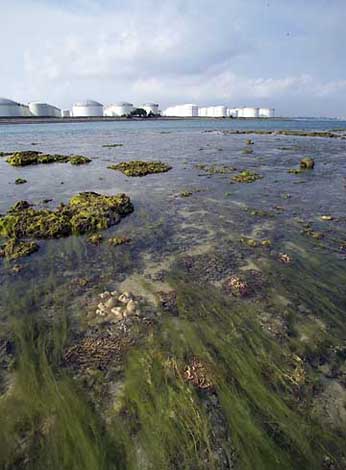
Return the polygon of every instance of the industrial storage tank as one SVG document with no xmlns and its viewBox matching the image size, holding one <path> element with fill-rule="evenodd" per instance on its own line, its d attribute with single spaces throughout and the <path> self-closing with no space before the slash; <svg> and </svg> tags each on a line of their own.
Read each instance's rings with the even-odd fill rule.
<svg viewBox="0 0 346 470">
<path fill-rule="evenodd" d="M 61 110 L 61 117 L 63 118 L 67 118 L 71 117 L 71 113 L 70 110 Z"/>
<path fill-rule="evenodd" d="M 105 108 L 104 115 L 108 117 L 117 117 L 126 116 L 130 115 L 133 110 L 134 112 L 134 107 L 132 103 L 124 102 L 120 102 L 122 103 L 113 104 Z"/>
<path fill-rule="evenodd" d="M 179 105 L 172 107 L 170 107 L 165 110 L 163 114 L 166 116 L 177 117 L 198 117 L 198 106 L 194 104 L 185 104 L 183 105 Z"/>
<path fill-rule="evenodd" d="M 103 109 L 104 109 L 103 105 L 93 100 L 86 100 L 84 101 L 78 102 L 73 105 L 72 112 L 73 117 L 102 117 L 103 115 Z"/>
<path fill-rule="evenodd" d="M 144 109 L 147 113 L 148 116 L 150 114 L 159 115 L 159 104 L 153 103 L 146 103 L 140 106 L 140 108 Z"/>
<path fill-rule="evenodd" d="M 268 118 L 273 118 L 275 114 L 275 112 L 274 108 L 260 108 L 259 111 L 259 117 Z"/>
<path fill-rule="evenodd" d="M 228 108 L 227 110 L 227 114 L 229 117 L 233 117 L 234 118 L 238 117 L 239 112 L 239 108 Z"/>
<path fill-rule="evenodd" d="M 27 117 L 31 116 L 31 114 L 28 106 L 18 103 L 9 99 L 4 98 L 0 98 L 0 117 Z"/>
<path fill-rule="evenodd" d="M 198 116 L 201 117 L 207 117 L 207 112 L 208 108 L 206 107 L 199 107 L 198 112 Z"/>
<path fill-rule="evenodd" d="M 245 107 L 241 109 L 241 116 L 238 117 L 249 118 L 258 118 L 259 116 L 259 108 L 253 107 Z"/>
<path fill-rule="evenodd" d="M 61 117 L 61 110 L 58 108 L 49 104 L 40 102 L 30 102 L 29 105 L 30 112 L 35 116 L 40 117 Z"/>
<path fill-rule="evenodd" d="M 226 117 L 227 115 L 227 111 L 226 107 L 222 105 L 217 105 L 219 106 L 213 106 L 212 109 L 213 117 Z"/>
</svg>

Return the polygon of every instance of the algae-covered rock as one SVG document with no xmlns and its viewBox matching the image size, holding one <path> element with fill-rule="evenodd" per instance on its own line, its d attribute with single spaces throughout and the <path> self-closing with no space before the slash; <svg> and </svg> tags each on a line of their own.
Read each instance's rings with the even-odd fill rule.
<svg viewBox="0 0 346 470">
<path fill-rule="evenodd" d="M 108 239 L 108 243 L 112 246 L 117 246 L 130 243 L 131 241 L 131 239 L 129 237 L 125 236 L 115 236 Z"/>
<path fill-rule="evenodd" d="M 232 180 L 241 183 L 251 183 L 263 178 L 264 177 L 248 170 L 245 170 L 240 173 L 239 174 L 232 177 Z"/>
<path fill-rule="evenodd" d="M 69 160 L 70 164 L 75 165 L 81 165 L 86 164 L 91 162 L 91 158 L 90 160 L 88 157 L 76 155 L 72 155 L 74 156 L 69 157 Z"/>
<path fill-rule="evenodd" d="M 254 145 L 254 143 L 251 139 L 247 139 L 245 142 L 246 145 Z"/>
<path fill-rule="evenodd" d="M 131 176 L 133 177 L 140 176 L 144 176 L 149 174 L 160 173 L 169 171 L 172 167 L 160 161 L 154 161 L 148 162 L 136 160 L 137 161 L 121 162 L 118 164 L 109 167 L 107 168 L 120 171 L 127 176 Z"/>
<path fill-rule="evenodd" d="M 103 236 L 99 233 L 94 233 L 96 234 L 91 234 L 87 239 L 88 242 L 93 244 L 98 245 L 103 241 Z"/>
<path fill-rule="evenodd" d="M 303 158 L 300 162 L 300 168 L 303 169 L 313 169 L 315 164 L 314 160 L 312 158 L 306 157 L 307 158 Z"/>
<path fill-rule="evenodd" d="M 71 198 L 67 205 L 60 205 L 56 210 L 40 209 L 38 210 L 33 208 L 25 201 L 20 201 L 11 208 L 6 215 L 0 218 L 0 235 L 9 237 L 22 238 L 33 238 L 37 239 L 58 238 L 75 234 L 82 234 L 98 230 L 105 229 L 119 222 L 121 218 L 133 211 L 133 206 L 128 196 L 122 194 L 111 196 L 106 196 L 91 192 L 81 193 Z"/>
<path fill-rule="evenodd" d="M 79 165 L 91 162 L 89 158 L 82 156 L 76 155 L 70 156 L 55 154 L 44 154 L 38 151 L 22 151 L 13 153 L 6 161 L 13 166 L 24 166 L 40 164 L 61 163 L 65 163 L 69 162 L 74 165 Z"/>
<path fill-rule="evenodd" d="M 18 185 L 27 183 L 27 180 L 22 178 L 18 178 L 15 180 L 15 184 Z"/>
<path fill-rule="evenodd" d="M 242 151 L 243 154 L 251 154 L 253 153 L 253 149 L 251 148 L 244 148 Z"/>
<path fill-rule="evenodd" d="M 292 168 L 294 169 L 289 169 L 288 172 L 290 174 L 301 174 L 303 172 L 302 169 L 296 169 Z"/>
<path fill-rule="evenodd" d="M 192 196 L 193 192 L 191 191 L 185 190 L 187 191 L 183 191 L 180 193 L 180 197 L 186 198 Z"/>
<path fill-rule="evenodd" d="M 17 259 L 21 257 L 28 256 L 33 253 L 37 251 L 39 248 L 38 244 L 32 241 L 19 241 L 14 238 L 10 238 L 4 245 L 0 247 L 0 256 L 12 260 Z"/>
</svg>

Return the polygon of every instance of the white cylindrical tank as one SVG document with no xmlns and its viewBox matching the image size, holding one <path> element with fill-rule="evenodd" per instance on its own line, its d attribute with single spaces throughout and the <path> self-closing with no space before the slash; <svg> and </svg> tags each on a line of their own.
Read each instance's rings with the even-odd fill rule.
<svg viewBox="0 0 346 470">
<path fill-rule="evenodd" d="M 31 114 L 28 106 L 24 105 L 8 99 L 4 98 L 0 98 L 0 117 L 27 117 L 31 116 Z"/>
<path fill-rule="evenodd" d="M 271 118 L 274 117 L 275 113 L 275 112 L 274 108 L 260 108 L 259 111 L 259 117 L 267 118 Z"/>
<path fill-rule="evenodd" d="M 61 110 L 61 117 L 64 118 L 68 118 L 72 115 L 71 114 L 70 110 Z"/>
<path fill-rule="evenodd" d="M 199 108 L 197 105 L 193 104 L 186 104 L 182 105 L 179 105 L 172 107 L 167 108 L 164 112 L 165 117 L 166 116 L 177 117 L 198 117 L 199 113 Z"/>
<path fill-rule="evenodd" d="M 259 116 L 259 108 L 253 107 L 245 107 L 243 108 L 242 109 L 242 116 L 240 117 L 249 118 L 258 118 Z"/>
<path fill-rule="evenodd" d="M 104 109 L 103 105 L 93 100 L 86 100 L 84 101 L 78 102 L 73 105 L 72 112 L 73 117 L 102 117 L 103 115 L 103 109 Z"/>
<path fill-rule="evenodd" d="M 110 117 L 116 117 L 127 116 L 131 114 L 131 113 L 134 109 L 134 107 L 132 103 L 124 102 L 120 102 L 122 103 L 113 104 L 105 108 L 104 115 Z"/>
<path fill-rule="evenodd" d="M 216 117 L 226 117 L 227 115 L 227 111 L 225 106 L 223 105 L 216 105 L 218 106 L 213 106 L 213 116 Z"/>
<path fill-rule="evenodd" d="M 159 104 L 153 103 L 146 103 L 140 106 L 140 108 L 144 109 L 147 113 L 147 115 L 151 114 L 158 115 L 159 113 Z"/>
<path fill-rule="evenodd" d="M 238 117 L 239 111 L 239 109 L 237 108 L 228 108 L 228 116 L 230 117 L 234 117 L 234 118 Z"/>
<path fill-rule="evenodd" d="M 205 107 L 199 107 L 198 112 L 198 116 L 201 117 L 207 117 L 207 109 L 209 108 Z"/>
<path fill-rule="evenodd" d="M 35 116 L 40 117 L 61 117 L 61 110 L 58 108 L 49 104 L 40 102 L 30 102 L 29 105 L 30 112 Z"/>
</svg>

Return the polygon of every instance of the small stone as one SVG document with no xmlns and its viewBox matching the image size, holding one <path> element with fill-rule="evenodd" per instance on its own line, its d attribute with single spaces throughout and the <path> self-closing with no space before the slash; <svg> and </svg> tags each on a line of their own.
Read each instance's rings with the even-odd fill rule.
<svg viewBox="0 0 346 470">
<path fill-rule="evenodd" d="M 119 307 L 115 307 L 111 309 L 111 313 L 116 317 L 118 318 L 122 318 L 123 317 L 123 313 L 121 308 Z"/>
<path fill-rule="evenodd" d="M 119 296 L 118 300 L 123 303 L 128 303 L 128 302 L 130 299 L 129 294 L 126 292 L 125 292 Z"/>
<path fill-rule="evenodd" d="M 105 303 L 105 307 L 110 309 L 111 308 L 115 307 L 117 302 L 115 298 L 114 297 L 110 297 Z"/>
<path fill-rule="evenodd" d="M 126 309 L 127 314 L 131 315 L 135 313 L 136 309 L 136 302 L 133 300 L 131 298 L 127 304 Z"/>
<path fill-rule="evenodd" d="M 322 215 L 320 218 L 320 220 L 325 221 L 330 221 L 334 220 L 333 216 L 329 215 Z"/>
</svg>

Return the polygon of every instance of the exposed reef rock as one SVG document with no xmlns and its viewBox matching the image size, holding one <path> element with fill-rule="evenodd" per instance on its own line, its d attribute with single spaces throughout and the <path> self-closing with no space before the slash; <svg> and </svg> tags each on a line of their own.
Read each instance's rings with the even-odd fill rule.
<svg viewBox="0 0 346 470">
<path fill-rule="evenodd" d="M 131 316 L 139 316 L 139 310 L 138 303 L 130 293 L 126 292 L 120 294 L 116 291 L 110 292 L 106 291 L 100 294 L 101 302 L 97 306 L 96 315 L 102 317 L 110 321 L 117 321 L 124 320 Z"/>
<path fill-rule="evenodd" d="M 237 175 L 233 176 L 232 179 L 233 181 L 241 183 L 251 183 L 263 178 L 264 177 L 260 175 L 255 173 L 248 170 L 245 170 L 243 171 Z"/>
<path fill-rule="evenodd" d="M 204 164 L 196 164 L 195 167 L 210 175 L 219 174 L 228 174 L 233 172 L 237 169 L 233 167 L 228 165 L 218 165 L 214 164 L 210 165 Z"/>
<path fill-rule="evenodd" d="M 24 166 L 40 164 L 59 163 L 65 163 L 69 162 L 74 165 L 79 165 L 87 163 L 91 161 L 88 157 L 80 156 L 76 155 L 70 156 L 55 154 L 44 154 L 38 151 L 22 151 L 13 153 L 6 161 L 13 166 Z"/>
<path fill-rule="evenodd" d="M 38 244 L 32 241 L 19 241 L 15 239 L 9 239 L 4 245 L 0 246 L 0 257 L 4 257 L 9 260 L 14 260 L 23 257 L 28 256 L 33 253 L 36 252 L 39 248 Z"/>
<path fill-rule="evenodd" d="M 15 180 L 15 184 L 18 185 L 27 183 L 27 180 L 22 178 L 18 178 Z"/>
<path fill-rule="evenodd" d="M 148 162 L 142 161 L 136 160 L 138 161 L 121 162 L 115 165 L 110 166 L 107 168 L 120 171 L 127 176 L 137 177 L 138 176 L 144 176 L 149 174 L 160 173 L 169 171 L 172 167 L 160 161 L 154 161 Z"/>
<path fill-rule="evenodd" d="M 307 158 L 303 158 L 300 162 L 300 168 L 303 169 L 313 169 L 315 164 L 314 160 L 312 158 L 306 157 Z"/>
<path fill-rule="evenodd" d="M 37 210 L 33 208 L 25 201 L 20 201 L 11 208 L 6 215 L 0 218 L 0 235 L 3 236 L 17 238 L 27 238 L 44 239 L 65 237 L 74 234 L 78 235 L 98 230 L 102 230 L 118 223 L 120 219 L 133 211 L 133 206 L 128 196 L 124 194 L 109 196 L 102 195 L 92 192 L 84 192 L 72 197 L 66 205 L 61 204 L 56 210 L 41 209 Z"/>
</svg>

